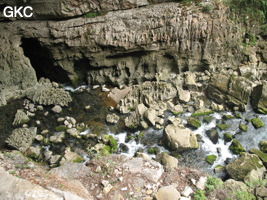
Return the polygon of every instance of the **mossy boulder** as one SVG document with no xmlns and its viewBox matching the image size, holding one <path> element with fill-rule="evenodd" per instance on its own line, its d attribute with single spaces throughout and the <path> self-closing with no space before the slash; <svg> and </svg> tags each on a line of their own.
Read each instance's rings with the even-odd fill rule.
<svg viewBox="0 0 267 200">
<path fill-rule="evenodd" d="M 228 120 L 236 118 L 232 115 L 225 115 L 224 114 L 223 119 Z"/>
<path fill-rule="evenodd" d="M 258 118 L 253 118 L 251 121 L 254 127 L 256 128 L 260 128 L 264 126 L 264 123 Z"/>
<path fill-rule="evenodd" d="M 225 142 L 229 142 L 233 140 L 233 136 L 228 133 L 224 133 L 224 138 Z"/>
<path fill-rule="evenodd" d="M 247 174 L 253 170 L 253 169 L 256 170 L 260 168 L 264 167 L 263 164 L 257 155 L 253 154 L 246 153 L 242 153 L 241 157 L 235 160 L 231 163 L 226 166 L 226 169 L 229 175 L 234 179 L 239 181 L 243 181 Z"/>
<path fill-rule="evenodd" d="M 267 164 L 267 154 L 263 152 L 258 149 L 254 148 L 255 149 L 251 149 L 249 152 L 257 155 L 263 163 L 265 166 L 266 168 Z"/>
<path fill-rule="evenodd" d="M 226 124 L 218 124 L 216 125 L 220 130 L 224 130 L 228 128 L 230 126 Z"/>
<path fill-rule="evenodd" d="M 55 129 L 55 131 L 59 132 L 63 132 L 67 130 L 67 127 L 64 125 L 59 125 L 61 126 L 57 126 Z"/>
<path fill-rule="evenodd" d="M 210 155 L 206 157 L 205 161 L 212 165 L 213 163 L 214 165 L 215 160 L 216 162 L 217 156 L 215 155 Z"/>
<path fill-rule="evenodd" d="M 237 113 L 236 112 L 235 117 L 241 119 L 242 117 L 241 113 Z"/>
<path fill-rule="evenodd" d="M 210 116 L 204 116 L 203 118 L 204 122 L 210 123 L 212 119 L 212 117 Z"/>
<path fill-rule="evenodd" d="M 239 142 L 238 140 L 233 140 L 229 148 L 230 148 L 231 151 L 235 154 L 240 154 L 241 152 L 245 152 L 245 150 Z"/>
<path fill-rule="evenodd" d="M 116 151 L 117 151 L 118 148 L 117 143 L 117 142 L 112 135 L 102 135 L 101 137 L 105 144 L 109 146 L 110 148 L 110 153 L 112 153 Z"/>
<path fill-rule="evenodd" d="M 214 168 L 214 172 L 217 173 L 225 172 L 226 171 L 225 166 L 219 165 L 218 165 Z"/>
<path fill-rule="evenodd" d="M 247 132 L 248 130 L 248 126 L 245 124 L 240 124 L 239 126 L 240 130 Z"/>
<path fill-rule="evenodd" d="M 215 112 L 210 109 L 204 108 L 202 108 L 196 111 L 191 115 L 192 117 L 197 116 L 201 116 L 208 115 L 213 113 Z"/>
<path fill-rule="evenodd" d="M 200 120 L 194 117 L 189 117 L 187 121 L 187 125 L 195 129 L 199 128 L 201 125 L 202 125 Z"/>
<path fill-rule="evenodd" d="M 267 140 L 262 140 L 261 142 L 260 140 L 259 146 L 261 151 L 265 153 L 267 153 Z"/>
</svg>

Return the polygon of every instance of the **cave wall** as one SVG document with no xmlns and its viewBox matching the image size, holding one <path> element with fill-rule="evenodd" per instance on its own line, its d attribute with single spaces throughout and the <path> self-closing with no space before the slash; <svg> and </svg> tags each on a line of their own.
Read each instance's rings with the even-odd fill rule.
<svg viewBox="0 0 267 200">
<path fill-rule="evenodd" d="M 228 9 L 222 6 L 215 7 L 211 13 L 203 13 L 200 6 L 186 7 L 177 3 L 163 3 L 134 9 L 111 11 L 104 15 L 92 18 L 80 17 L 58 21 L 41 20 L 31 21 L 20 20 L 0 23 L 1 28 L 0 33 L 0 77 L 0 92 L 3 103 L 19 92 L 23 96 L 23 90 L 34 85 L 37 81 L 36 72 L 32 66 L 31 61 L 25 54 L 23 44 L 23 38 L 36 40 L 41 47 L 46 49 L 52 62 L 52 69 L 63 69 L 69 78 L 75 85 L 85 81 L 91 84 L 100 84 L 107 83 L 111 85 L 134 84 L 149 80 L 159 79 L 166 81 L 173 74 L 188 71 L 203 71 L 213 68 L 235 67 L 243 60 L 244 56 L 237 41 L 245 35 L 240 27 L 227 18 Z M 31 45 L 27 47 L 30 52 Z"/>
</svg>

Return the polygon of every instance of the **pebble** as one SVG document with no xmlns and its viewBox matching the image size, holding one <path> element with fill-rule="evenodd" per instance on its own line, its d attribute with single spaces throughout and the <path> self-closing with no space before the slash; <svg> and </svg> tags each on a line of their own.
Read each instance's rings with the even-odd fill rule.
<svg viewBox="0 0 267 200">
<path fill-rule="evenodd" d="M 41 121 L 40 120 L 36 120 L 36 125 L 40 125 L 41 123 Z"/>
<path fill-rule="evenodd" d="M 47 110 L 44 114 L 44 116 L 48 116 L 49 112 Z"/>
</svg>

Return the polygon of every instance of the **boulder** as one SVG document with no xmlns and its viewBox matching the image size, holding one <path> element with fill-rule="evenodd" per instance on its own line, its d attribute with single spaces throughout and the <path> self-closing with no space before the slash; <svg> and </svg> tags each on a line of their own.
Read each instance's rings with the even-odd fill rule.
<svg viewBox="0 0 267 200">
<path fill-rule="evenodd" d="M 235 154 L 240 154 L 241 152 L 245 152 L 245 150 L 242 146 L 238 140 L 232 140 L 232 142 L 230 146 L 229 147 L 230 150 Z"/>
<path fill-rule="evenodd" d="M 53 107 L 52 110 L 54 113 L 61 113 L 62 111 L 62 110 L 61 106 L 60 106 L 57 105 Z"/>
<path fill-rule="evenodd" d="M 66 151 L 60 162 L 60 165 L 62 165 L 68 162 L 73 163 L 80 163 L 84 160 L 83 159 L 81 156 L 74 152 L 68 151 Z"/>
<path fill-rule="evenodd" d="M 180 196 L 181 196 L 180 194 L 173 185 L 169 185 L 171 186 L 165 186 L 161 187 L 155 195 L 156 199 L 157 200 L 179 200 Z"/>
<path fill-rule="evenodd" d="M 251 99 L 252 106 L 256 112 L 257 112 L 265 114 L 267 113 L 267 82 L 263 82 L 262 84 L 255 87 L 253 89 L 251 97 L 252 101 Z"/>
<path fill-rule="evenodd" d="M 193 73 L 189 71 L 185 73 L 185 86 L 190 90 L 196 90 L 197 88 L 196 79 L 196 75 Z"/>
<path fill-rule="evenodd" d="M 171 156 L 167 153 L 163 152 L 165 153 L 161 153 L 161 162 L 167 171 L 171 170 L 173 168 L 177 167 L 178 163 L 178 159 L 174 158 L 176 157 Z"/>
<path fill-rule="evenodd" d="M 259 144 L 260 150 L 265 153 L 267 153 L 267 140 L 261 140 Z"/>
<path fill-rule="evenodd" d="M 14 125 L 18 125 L 22 124 L 27 123 L 30 119 L 26 113 L 22 110 L 17 110 L 17 112 L 16 112 L 14 120 L 12 124 Z"/>
<path fill-rule="evenodd" d="M 258 149 L 254 148 L 254 149 L 249 150 L 249 152 L 257 155 L 263 163 L 266 168 L 267 166 L 267 154 L 263 152 Z"/>
<path fill-rule="evenodd" d="M 181 103 L 186 103 L 190 101 L 191 95 L 189 91 L 184 90 L 180 87 L 177 88 L 178 94 L 178 98 Z"/>
<path fill-rule="evenodd" d="M 200 127 L 202 125 L 200 120 L 194 117 L 189 117 L 187 121 L 187 124 L 188 126 L 193 128 L 196 129 Z"/>
<path fill-rule="evenodd" d="M 18 128 L 13 130 L 11 135 L 7 138 L 6 142 L 10 147 L 14 148 L 23 152 L 31 146 L 36 134 L 37 128 Z"/>
<path fill-rule="evenodd" d="M 178 127 L 172 124 L 169 124 L 165 129 L 163 135 L 164 142 L 166 143 L 167 147 L 171 149 L 172 150 L 176 150 L 180 151 L 182 150 L 198 148 L 198 144 L 197 139 L 195 135 L 190 129 Z"/>
<path fill-rule="evenodd" d="M 119 116 L 113 113 L 114 114 L 108 114 L 106 118 L 106 121 L 109 123 L 115 124 L 118 123 L 118 122 L 120 118 Z"/>
<path fill-rule="evenodd" d="M 246 153 L 242 153 L 241 157 L 235 160 L 231 163 L 227 165 L 226 164 L 226 169 L 229 175 L 234 179 L 239 181 L 243 181 L 247 174 L 253 170 L 253 169 L 256 170 L 260 168 L 265 168 L 263 165 L 263 164 L 257 155 L 253 154 Z"/>
<path fill-rule="evenodd" d="M 171 112 L 175 115 L 177 115 L 183 112 L 183 108 L 182 105 L 178 104 L 179 105 L 175 105 L 171 110 Z"/>
<path fill-rule="evenodd" d="M 136 108 L 136 110 L 135 111 L 131 113 L 131 115 L 126 118 L 125 121 L 125 125 L 129 128 L 134 129 L 138 128 L 138 125 L 139 127 L 141 121 L 143 120 L 143 116 L 147 108 L 144 104 L 139 104 Z"/>
<path fill-rule="evenodd" d="M 80 131 L 75 128 L 70 128 L 72 129 L 68 129 L 67 132 L 68 133 L 72 136 L 75 137 L 79 137 L 80 135 Z"/>
<path fill-rule="evenodd" d="M 208 130 L 206 133 L 210 140 L 215 144 L 218 142 L 219 136 L 218 131 L 215 129 L 210 129 L 212 130 Z"/>
<path fill-rule="evenodd" d="M 144 119 L 146 119 L 151 125 L 155 126 L 157 117 L 157 113 L 156 110 L 149 108 L 144 112 Z"/>
</svg>

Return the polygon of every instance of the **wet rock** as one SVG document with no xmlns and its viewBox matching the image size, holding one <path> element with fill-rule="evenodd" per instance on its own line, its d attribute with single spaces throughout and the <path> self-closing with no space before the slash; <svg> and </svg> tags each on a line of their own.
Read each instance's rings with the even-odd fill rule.
<svg viewBox="0 0 267 200">
<path fill-rule="evenodd" d="M 197 139 L 195 135 L 190 129 L 177 127 L 172 124 L 170 124 L 165 128 L 163 136 L 164 140 L 165 144 L 166 142 L 167 147 L 173 150 L 181 150 L 198 148 L 198 144 Z"/>
<path fill-rule="evenodd" d="M 212 143 L 216 144 L 218 142 L 219 136 L 218 131 L 215 129 L 210 129 L 212 130 L 208 130 L 206 133 L 209 138 L 212 142 Z"/>
<path fill-rule="evenodd" d="M 229 142 L 233 140 L 233 136 L 228 133 L 224 133 L 224 138 L 225 142 Z"/>
<path fill-rule="evenodd" d="M 267 166 L 267 154 L 262 152 L 262 151 L 259 150 L 255 148 L 250 150 L 249 151 L 249 152 L 257 155 L 263 163 L 265 166 L 266 168 Z"/>
<path fill-rule="evenodd" d="M 174 117 L 169 117 L 168 120 L 169 122 L 176 126 L 180 127 L 184 127 L 183 122 L 182 124 L 183 119 L 182 118 Z"/>
<path fill-rule="evenodd" d="M 106 118 L 106 121 L 109 123 L 115 124 L 118 123 L 118 122 L 120 118 L 119 116 L 113 113 L 114 114 L 108 114 Z"/>
<path fill-rule="evenodd" d="M 255 170 L 259 169 L 260 168 L 265 168 L 260 160 L 257 155 L 253 154 L 243 153 L 240 158 L 239 158 L 235 160 L 231 163 L 225 166 L 228 173 L 233 179 L 238 180 L 243 180 L 245 176 L 247 176 L 248 173 L 254 169 Z"/>
<path fill-rule="evenodd" d="M 156 200 L 179 200 L 180 196 L 181 196 L 179 192 L 178 192 L 174 186 L 170 185 L 171 186 L 165 186 L 160 188 L 156 194 L 155 193 Z"/>
<path fill-rule="evenodd" d="M 215 155 L 210 155 L 206 157 L 205 161 L 212 165 L 213 163 L 214 165 L 215 160 L 216 162 L 217 156 Z"/>
<path fill-rule="evenodd" d="M 240 130 L 247 132 L 248 130 L 248 128 L 246 124 L 240 124 L 239 126 Z"/>
<path fill-rule="evenodd" d="M 221 173 L 226 171 L 225 167 L 221 165 L 217 165 L 214 169 L 214 172 L 217 173 Z"/>
<path fill-rule="evenodd" d="M 218 112 L 224 110 L 224 109 L 223 105 L 215 104 L 217 103 L 212 102 L 211 104 L 211 108 L 213 111 L 217 111 Z"/>
<path fill-rule="evenodd" d="M 197 116 L 202 116 L 211 114 L 214 112 L 210 109 L 206 108 L 201 108 L 196 111 L 191 115 L 192 117 Z"/>
<path fill-rule="evenodd" d="M 260 150 L 265 153 L 267 153 L 267 140 L 261 140 L 259 144 Z"/>
<path fill-rule="evenodd" d="M 258 118 L 253 118 L 251 121 L 251 122 L 255 128 L 260 128 L 264 126 L 264 123 Z"/>
<path fill-rule="evenodd" d="M 257 86 L 253 88 L 253 91 L 251 96 L 252 100 L 251 102 L 254 109 L 256 111 L 260 113 L 266 114 L 267 112 L 267 83 L 265 82 L 261 83 L 263 84 Z"/>
<path fill-rule="evenodd" d="M 49 141 L 53 143 L 62 143 L 64 138 L 65 138 L 65 132 L 58 132 L 53 135 L 49 137 Z"/>
<path fill-rule="evenodd" d="M 242 146 L 238 140 L 233 140 L 229 148 L 234 154 L 240 154 L 241 152 L 245 152 L 245 150 Z"/>
<path fill-rule="evenodd" d="M 187 124 L 188 126 L 193 128 L 196 129 L 200 127 L 202 125 L 200 120 L 194 117 L 189 117 L 187 121 Z"/>
<path fill-rule="evenodd" d="M 12 124 L 14 125 L 18 125 L 23 124 L 29 122 L 30 119 L 26 113 L 22 110 L 17 110 L 17 112 L 16 112 L 14 120 Z"/>
<path fill-rule="evenodd" d="M 35 128 L 18 128 L 13 130 L 11 135 L 7 138 L 6 142 L 10 147 L 14 148 L 23 152 L 24 151 L 31 146 L 33 141 L 36 134 L 37 129 Z"/>
<path fill-rule="evenodd" d="M 62 108 L 59 106 L 57 105 L 53 107 L 52 110 L 54 113 L 61 113 L 62 112 Z"/>
</svg>

